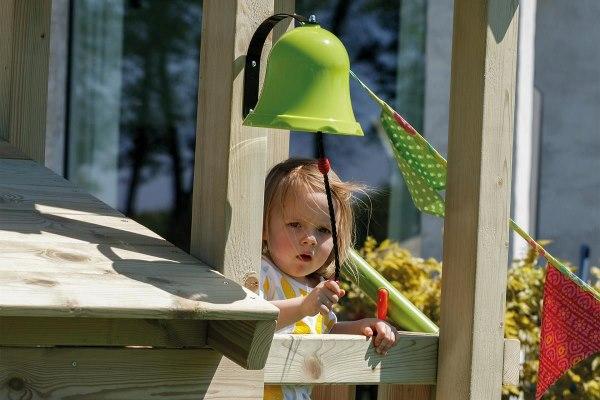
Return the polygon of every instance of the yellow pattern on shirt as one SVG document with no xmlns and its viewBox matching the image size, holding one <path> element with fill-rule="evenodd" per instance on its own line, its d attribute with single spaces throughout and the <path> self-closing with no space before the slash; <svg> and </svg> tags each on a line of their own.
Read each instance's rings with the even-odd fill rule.
<svg viewBox="0 0 600 400">
<path fill-rule="evenodd" d="M 259 288 L 261 288 L 260 296 L 269 301 L 289 299 L 308 296 L 313 288 L 283 273 L 275 266 L 270 261 L 263 258 L 261 265 L 261 270 L 259 276 Z M 297 322 L 280 329 L 276 333 L 311 334 L 317 334 L 328 333 L 337 320 L 334 313 L 330 312 L 326 317 L 319 314 L 315 316 L 308 316 Z M 289 399 L 301 399 L 306 400 L 310 399 L 310 395 L 311 389 L 310 385 L 265 385 L 264 394 L 264 399 L 270 400 Z"/>
<path fill-rule="evenodd" d="M 286 298 L 287 299 L 291 299 L 297 297 L 298 297 L 295 292 L 292 286 L 284 276 L 282 276 L 280 280 L 281 284 L 282 290 Z"/>
</svg>

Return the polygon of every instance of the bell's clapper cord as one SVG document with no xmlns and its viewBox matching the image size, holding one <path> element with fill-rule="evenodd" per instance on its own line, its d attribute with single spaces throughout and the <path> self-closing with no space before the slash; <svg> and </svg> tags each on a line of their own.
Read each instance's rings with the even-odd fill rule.
<svg viewBox="0 0 600 400">
<path fill-rule="evenodd" d="M 336 223 L 335 222 L 335 214 L 330 186 L 328 177 L 328 173 L 330 169 L 330 165 L 329 161 L 325 155 L 323 135 L 322 131 L 317 132 L 318 166 L 319 170 L 323 175 L 328 206 L 330 219 L 332 236 L 335 265 L 334 281 L 339 282 L 340 276 L 340 268 L 338 244 Z"/>
<path fill-rule="evenodd" d="M 256 30 L 251 39 L 248 49 L 245 61 L 243 99 L 243 106 L 242 110 L 244 119 L 254 108 L 258 102 L 259 86 L 260 62 L 262 50 L 267 37 L 276 24 L 287 18 L 293 18 L 301 24 L 312 23 L 306 17 L 296 14 L 279 13 L 271 16 L 263 21 Z"/>
</svg>

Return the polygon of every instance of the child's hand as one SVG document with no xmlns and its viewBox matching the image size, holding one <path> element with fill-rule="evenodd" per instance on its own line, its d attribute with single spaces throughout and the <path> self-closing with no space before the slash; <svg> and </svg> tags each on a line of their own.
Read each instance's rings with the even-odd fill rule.
<svg viewBox="0 0 600 400">
<path fill-rule="evenodd" d="M 304 315 L 313 316 L 320 312 L 323 316 L 327 316 L 339 299 L 345 295 L 345 291 L 339 287 L 339 286 L 333 279 L 319 283 L 306 297 L 303 298 L 302 307 Z"/>
<path fill-rule="evenodd" d="M 363 320 L 364 324 L 361 330 L 361 333 L 368 337 L 373 337 L 372 341 L 376 352 L 382 355 L 386 355 L 388 350 L 396 344 L 398 332 L 395 327 L 385 321 L 374 318 L 368 318 Z"/>
</svg>

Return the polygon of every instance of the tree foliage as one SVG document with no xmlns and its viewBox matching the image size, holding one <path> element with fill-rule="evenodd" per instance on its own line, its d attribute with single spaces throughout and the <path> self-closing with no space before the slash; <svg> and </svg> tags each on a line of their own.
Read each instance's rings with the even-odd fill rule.
<svg viewBox="0 0 600 400">
<path fill-rule="evenodd" d="M 507 386 L 503 388 L 503 399 L 515 399 L 522 395 L 524 399 L 534 399 L 537 376 L 538 360 L 540 311 L 545 273 L 545 267 L 539 266 L 537 253 L 531 251 L 522 259 L 513 260 L 508 271 L 505 322 L 505 337 L 520 339 L 524 359 L 519 387 Z M 414 256 L 395 242 L 388 240 L 378 243 L 372 238 L 368 238 L 361 249 L 361 255 L 433 321 L 439 325 L 442 263 L 432 258 L 425 260 Z M 549 390 L 544 399 L 549 400 L 600 399 L 600 356 L 594 356 L 580 363 L 568 372 Z M 375 304 L 362 293 L 355 284 L 344 283 L 347 295 L 340 304 L 339 309 L 340 319 L 356 319 L 374 315 Z M 600 290 L 600 268 L 594 267 L 591 271 L 595 278 L 595 286 Z"/>
</svg>

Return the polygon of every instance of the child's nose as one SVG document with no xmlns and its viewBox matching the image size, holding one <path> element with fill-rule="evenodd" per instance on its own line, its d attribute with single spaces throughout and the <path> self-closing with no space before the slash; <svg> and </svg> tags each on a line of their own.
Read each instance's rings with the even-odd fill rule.
<svg viewBox="0 0 600 400">
<path fill-rule="evenodd" d="M 308 232 L 304 234 L 302 239 L 301 242 L 304 245 L 314 245 L 317 243 L 315 235 L 311 232 Z"/>
</svg>

